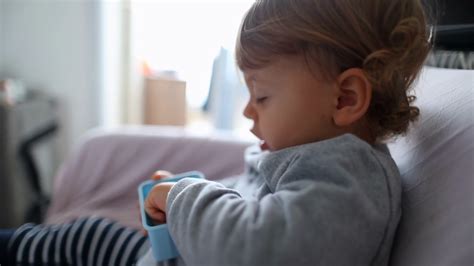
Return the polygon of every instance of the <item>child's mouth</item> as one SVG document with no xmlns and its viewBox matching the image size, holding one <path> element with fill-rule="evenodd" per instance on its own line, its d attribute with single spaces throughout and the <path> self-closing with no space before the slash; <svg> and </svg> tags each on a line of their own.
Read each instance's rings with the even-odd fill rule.
<svg viewBox="0 0 474 266">
<path fill-rule="evenodd" d="M 260 142 L 260 147 L 262 151 L 269 150 L 270 148 L 267 143 L 263 140 Z"/>
</svg>

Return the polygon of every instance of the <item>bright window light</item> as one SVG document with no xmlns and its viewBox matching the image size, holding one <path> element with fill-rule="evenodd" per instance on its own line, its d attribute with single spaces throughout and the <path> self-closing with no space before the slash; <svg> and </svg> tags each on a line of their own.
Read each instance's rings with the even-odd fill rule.
<svg viewBox="0 0 474 266">
<path fill-rule="evenodd" d="M 252 0 L 242 0 L 238 1 L 224 0 L 207 1 L 201 0 L 176 0 L 132 1 L 131 9 L 132 29 L 132 44 L 136 60 L 144 61 L 155 70 L 173 70 L 177 72 L 179 77 L 187 82 L 187 100 L 190 107 L 199 108 L 205 103 L 208 95 L 211 77 L 213 60 L 218 54 L 221 47 L 233 52 L 238 29 L 243 16 L 253 2 Z"/>
</svg>

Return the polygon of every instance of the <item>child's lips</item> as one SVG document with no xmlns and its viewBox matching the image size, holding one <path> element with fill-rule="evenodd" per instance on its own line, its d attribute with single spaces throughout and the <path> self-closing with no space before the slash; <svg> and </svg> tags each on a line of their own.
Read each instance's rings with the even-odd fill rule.
<svg viewBox="0 0 474 266">
<path fill-rule="evenodd" d="M 270 150 L 270 148 L 268 144 L 267 144 L 265 140 L 263 140 L 255 126 L 250 130 L 257 138 L 261 139 L 260 143 L 260 147 L 262 151 L 269 150 Z"/>
<path fill-rule="evenodd" d="M 267 143 L 263 140 L 260 142 L 260 147 L 262 151 L 269 150 L 270 148 Z"/>
</svg>

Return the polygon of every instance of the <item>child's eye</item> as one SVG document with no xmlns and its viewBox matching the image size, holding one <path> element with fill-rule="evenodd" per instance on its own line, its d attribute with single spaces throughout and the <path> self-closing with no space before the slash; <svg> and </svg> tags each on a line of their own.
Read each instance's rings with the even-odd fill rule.
<svg viewBox="0 0 474 266">
<path fill-rule="evenodd" d="M 268 98 L 267 96 L 263 96 L 265 97 L 260 97 L 256 98 L 256 103 L 259 104 L 260 104 L 266 101 Z"/>
</svg>

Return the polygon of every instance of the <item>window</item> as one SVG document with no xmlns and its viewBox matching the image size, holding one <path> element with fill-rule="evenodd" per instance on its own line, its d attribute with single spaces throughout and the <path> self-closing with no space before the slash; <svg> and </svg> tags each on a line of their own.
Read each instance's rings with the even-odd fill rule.
<svg viewBox="0 0 474 266">
<path fill-rule="evenodd" d="M 232 55 L 230 60 L 234 60 L 234 48 L 236 38 L 242 17 L 253 2 L 252 0 L 229 1 L 221 0 L 210 1 L 200 0 L 187 1 L 181 0 L 158 0 L 152 1 L 132 0 L 130 12 L 131 50 L 132 65 L 138 66 L 145 62 L 154 70 L 171 70 L 176 71 L 179 78 L 187 81 L 187 102 L 190 110 L 199 110 L 208 102 L 209 90 L 211 84 L 213 68 L 220 66 L 214 64 L 215 57 Z M 233 112 L 241 115 L 242 100 L 232 105 Z M 244 127 L 247 132 L 249 125 L 238 121 L 232 127 Z M 230 75 L 237 80 L 238 71 L 231 71 Z M 240 92 L 239 97 L 244 98 Z"/>
</svg>

